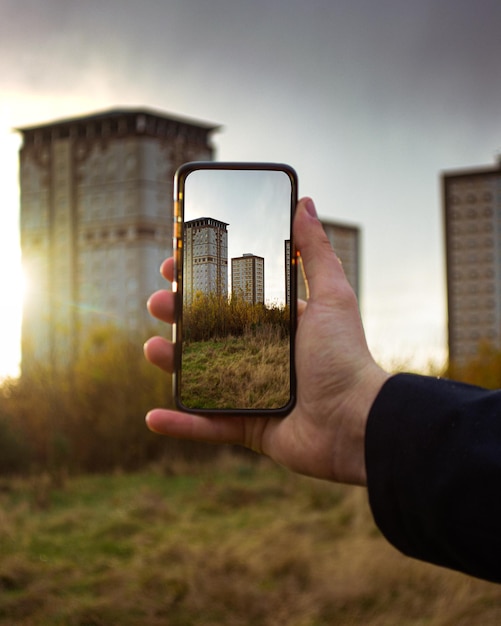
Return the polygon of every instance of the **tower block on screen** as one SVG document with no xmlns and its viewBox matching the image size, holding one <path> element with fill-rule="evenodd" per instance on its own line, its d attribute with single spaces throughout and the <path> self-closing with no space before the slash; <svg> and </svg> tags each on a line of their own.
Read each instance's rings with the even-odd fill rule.
<svg viewBox="0 0 501 626">
<path fill-rule="evenodd" d="M 250 253 L 245 253 L 240 257 L 232 258 L 231 263 L 232 289 L 232 297 L 241 298 L 246 302 L 250 304 L 264 304 L 265 300 L 264 275 L 265 267 L 265 262 L 264 258 Z"/>
<path fill-rule="evenodd" d="M 192 302 L 197 293 L 210 294 L 227 297 L 228 293 L 228 224 L 210 217 L 204 217 L 185 222 L 183 238 L 184 251 L 183 272 L 183 302 L 188 305 Z"/>
</svg>

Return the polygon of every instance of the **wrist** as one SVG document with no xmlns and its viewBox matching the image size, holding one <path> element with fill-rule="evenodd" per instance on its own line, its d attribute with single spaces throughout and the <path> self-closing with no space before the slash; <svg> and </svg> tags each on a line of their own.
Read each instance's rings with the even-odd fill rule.
<svg viewBox="0 0 501 626">
<path fill-rule="evenodd" d="M 333 470 L 333 479 L 338 482 L 363 486 L 367 486 L 367 478 L 365 456 L 365 442 L 367 421 L 373 404 L 383 385 L 390 375 L 373 362 L 357 374 L 357 381 L 352 387 L 342 405 L 346 408 L 341 410 L 341 421 L 335 444 Z"/>
</svg>

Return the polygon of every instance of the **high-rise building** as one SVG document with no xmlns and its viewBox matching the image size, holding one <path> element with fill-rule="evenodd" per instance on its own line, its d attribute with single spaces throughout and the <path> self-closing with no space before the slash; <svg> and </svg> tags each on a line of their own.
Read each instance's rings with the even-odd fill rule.
<svg viewBox="0 0 501 626">
<path fill-rule="evenodd" d="M 264 258 L 250 253 L 245 253 L 242 257 L 231 258 L 231 275 L 232 285 L 231 290 L 234 297 L 241 298 L 246 302 L 252 304 L 265 303 L 264 269 Z"/>
<path fill-rule="evenodd" d="M 325 231 L 330 242 L 338 257 L 342 262 L 344 271 L 349 282 L 359 299 L 360 297 L 360 231 L 359 227 L 332 221 L 321 220 Z M 298 271 L 298 298 L 305 300 L 307 296 L 306 287 L 303 276 L 301 271 Z"/>
<path fill-rule="evenodd" d="M 446 172 L 442 175 L 443 203 L 446 251 L 449 359 L 452 364 L 461 365 L 477 354 L 482 341 L 501 349 L 501 161 L 498 166 Z"/>
<path fill-rule="evenodd" d="M 204 217 L 185 222 L 184 226 L 183 243 L 184 256 L 183 267 L 183 299 L 184 303 L 190 303 L 197 292 L 227 297 L 228 293 L 228 240 L 227 223 L 208 217 Z"/>
<path fill-rule="evenodd" d="M 291 240 L 284 240 L 284 252 L 285 274 L 285 304 L 289 307 L 291 303 Z"/>
<path fill-rule="evenodd" d="M 158 271 L 159 264 L 172 251 L 172 188 L 174 171 L 181 163 L 192 160 L 211 160 L 213 152 L 209 139 L 216 126 L 178 118 L 145 109 L 119 109 L 17 129 L 23 138 L 20 156 L 21 213 L 21 238 L 23 262 L 29 277 L 30 293 L 24 310 L 22 336 L 23 369 L 32 362 L 40 361 L 65 368 L 77 352 L 90 327 L 111 323 L 135 332 L 152 323 L 145 309 L 146 297 L 162 285 Z"/>
</svg>

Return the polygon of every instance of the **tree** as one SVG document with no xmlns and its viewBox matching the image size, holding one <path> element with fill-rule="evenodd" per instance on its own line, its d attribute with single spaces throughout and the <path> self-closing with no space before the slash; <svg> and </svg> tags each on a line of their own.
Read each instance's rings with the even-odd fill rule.
<svg viewBox="0 0 501 626">
<path fill-rule="evenodd" d="M 446 376 L 452 379 L 461 381 L 491 389 L 497 389 L 501 388 L 501 350 L 488 342 L 482 342 L 479 346 L 478 354 L 460 366 L 456 364 L 450 363 L 446 371 Z"/>
</svg>

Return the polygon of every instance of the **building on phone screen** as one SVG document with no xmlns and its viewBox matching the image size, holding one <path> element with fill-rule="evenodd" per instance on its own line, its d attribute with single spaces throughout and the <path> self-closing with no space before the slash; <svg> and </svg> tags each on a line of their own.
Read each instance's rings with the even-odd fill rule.
<svg viewBox="0 0 501 626">
<path fill-rule="evenodd" d="M 213 294 L 219 297 L 228 297 L 228 224 L 219 220 L 209 217 L 201 217 L 184 223 L 183 244 L 183 303 L 190 304 L 198 292 L 206 295 Z"/>
<path fill-rule="evenodd" d="M 236 298 L 240 298 L 251 304 L 265 303 L 265 291 L 264 280 L 265 262 L 264 258 L 250 253 L 245 253 L 240 257 L 231 258 L 231 286 L 232 296 Z"/>
</svg>

